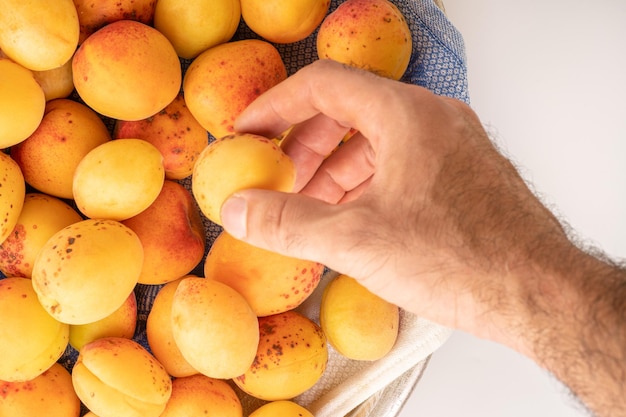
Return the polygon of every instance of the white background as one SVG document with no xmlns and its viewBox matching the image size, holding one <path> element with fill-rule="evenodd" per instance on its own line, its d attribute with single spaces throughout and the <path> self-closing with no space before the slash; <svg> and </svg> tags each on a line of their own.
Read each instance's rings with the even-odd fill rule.
<svg viewBox="0 0 626 417">
<path fill-rule="evenodd" d="M 522 169 L 524 175 L 547 203 L 577 231 L 580 237 L 618 258 L 626 258 L 626 5 L 623 0 L 541 0 L 508 1 L 496 0 L 444 0 L 448 16 L 465 37 L 472 106 L 509 155 Z M 529 360 L 506 348 L 458 332 L 433 355 L 430 364 L 402 412 L 400 417 L 579 417 L 587 415 L 557 381 Z"/>
</svg>

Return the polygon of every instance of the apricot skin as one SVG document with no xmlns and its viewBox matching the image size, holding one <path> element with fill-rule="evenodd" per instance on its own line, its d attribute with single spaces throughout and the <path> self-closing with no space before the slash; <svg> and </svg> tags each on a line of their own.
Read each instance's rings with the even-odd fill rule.
<svg viewBox="0 0 626 417">
<path fill-rule="evenodd" d="M 298 307 L 317 288 L 324 270 L 324 265 L 315 262 L 289 257 L 255 247 L 233 237 L 224 231 L 215 240 L 205 261 L 204 266 L 205 277 L 223 282 L 240 292 L 245 298 L 258 316 L 264 316 L 281 313 Z"/>
<path fill-rule="evenodd" d="M 259 318 L 260 339 L 256 356 L 252 365 L 246 372 L 233 380 L 237 386 L 250 395 L 263 400 L 273 401 L 290 399 L 301 394 L 313 386 L 321 377 L 325 371 L 328 358 L 328 349 L 325 335 L 322 330 L 314 321 L 292 310 L 283 313 Z"/>
<path fill-rule="evenodd" d="M 139 239 L 131 229 L 116 221 L 87 219 L 73 224 L 61 230 L 52 236 L 42 248 L 35 260 L 32 277 L 32 283 L 39 300 L 48 313 L 62 322 L 70 324 L 85 324 L 99 320 L 111 314 L 123 304 L 135 287 L 143 262 L 143 248 Z"/>
<path fill-rule="evenodd" d="M 182 280 L 176 289 L 172 303 L 171 319 L 174 339 L 184 358 L 201 373 L 212 378 L 229 379 L 241 374 L 251 365 L 254 359 L 259 340 L 259 335 L 257 318 L 243 297 L 233 289 L 219 282 L 202 278 L 189 277 Z"/>
<path fill-rule="evenodd" d="M 285 79 L 288 74 L 278 50 L 270 43 L 255 39 L 227 42 L 210 48 L 199 55 L 187 69 L 183 82 L 183 90 L 188 108 L 201 125 L 216 139 L 234 133 L 234 120 L 249 104 L 261 94 Z"/>
<path fill-rule="evenodd" d="M 215 417 L 242 417 L 242 405 L 236 393 L 226 381 L 212 378 L 202 375 L 187 376 L 189 377 L 176 378 L 172 384 L 172 393 L 165 409 L 159 417 L 185 417 L 192 416 Z"/>
<path fill-rule="evenodd" d="M 339 275 L 330 282 L 324 290 L 320 308 L 320 323 L 331 345 L 342 355 L 354 360 L 366 360 L 371 361 L 380 359 L 390 352 L 396 341 L 399 329 L 399 308 L 395 305 L 384 300 L 368 290 L 353 278 L 345 275 Z"/>
<path fill-rule="evenodd" d="M 100 114 L 116 119 L 127 120 L 140 120 L 152 116 L 167 106 L 179 93 L 182 77 L 182 71 L 179 59 L 174 49 L 165 36 L 152 27 L 132 20 L 121 20 L 107 25 L 93 34 L 84 41 L 73 57 L 72 66 L 74 86 L 84 102 Z"/>
<path fill-rule="evenodd" d="M 172 382 L 162 365 L 144 348 L 136 342 L 126 338 L 108 337 L 96 340 L 84 346 L 80 353 L 72 372 L 73 385 L 79 398 L 91 410 L 100 417 L 159 417 L 172 393 Z"/>
<path fill-rule="evenodd" d="M 385 77 L 399 80 L 407 69 L 412 51 L 412 34 L 404 16 L 394 4 L 387 0 L 347 0 L 326 17 L 320 26 L 317 36 L 317 50 L 319 59 L 331 59 L 350 65 L 365 69 Z"/>
<path fill-rule="evenodd" d="M 225 200 L 237 191 L 248 188 L 267 189 L 286 192 L 291 192 L 295 181 L 295 166 L 289 157 L 271 140 L 261 136 L 250 134 L 233 134 L 213 142 L 204 149 L 196 162 L 192 176 L 192 192 L 201 210 L 210 221 L 221 225 L 220 210 Z"/>
<path fill-rule="evenodd" d="M 50 417 L 80 417 L 80 401 L 74 391 L 70 374 L 60 363 L 55 363 L 50 368 L 34 379 L 22 382 L 10 382 L 0 381 L 0 416 L 39 417 L 43 416 Z"/>
</svg>

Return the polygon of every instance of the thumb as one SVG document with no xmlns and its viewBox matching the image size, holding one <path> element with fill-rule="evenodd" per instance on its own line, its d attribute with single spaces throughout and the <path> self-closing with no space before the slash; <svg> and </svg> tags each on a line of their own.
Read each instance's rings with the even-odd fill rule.
<svg viewBox="0 0 626 417">
<path fill-rule="evenodd" d="M 224 229 L 234 237 L 256 246 L 291 257 L 318 262 L 332 268 L 344 266 L 346 249 L 350 247 L 350 234 L 358 217 L 349 214 L 351 203 L 339 205 L 330 204 L 301 194 L 254 189 L 250 189 L 235 193 L 222 205 L 221 218 Z"/>
</svg>

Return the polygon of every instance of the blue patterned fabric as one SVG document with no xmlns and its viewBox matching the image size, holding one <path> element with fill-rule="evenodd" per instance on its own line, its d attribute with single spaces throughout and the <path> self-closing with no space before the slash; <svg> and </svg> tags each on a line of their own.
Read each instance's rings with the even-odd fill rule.
<svg viewBox="0 0 626 417">
<path fill-rule="evenodd" d="M 469 103 L 467 84 L 466 62 L 464 46 L 462 36 L 449 21 L 441 10 L 430 0 L 391 0 L 405 16 L 412 33 L 413 51 L 409 66 L 402 81 L 426 87 L 437 94 L 454 97 Z M 275 45 L 283 58 L 289 74 L 292 74 L 302 67 L 317 59 L 317 52 L 315 40 L 317 31 L 304 40 L 296 43 L 284 45 Z M 258 38 L 242 21 L 235 39 Z M 329 13 L 335 10 L 343 1 L 332 0 Z"/>
<path fill-rule="evenodd" d="M 440 9 L 430 0 L 392 0 L 405 16 L 413 35 L 413 51 L 409 66 L 401 81 L 422 86 L 439 95 L 454 97 L 469 103 L 465 52 L 462 37 Z M 283 58 L 289 75 L 318 58 L 315 42 L 317 31 L 304 40 L 296 43 L 284 45 L 275 45 Z M 138 304 L 138 321 L 135 339 L 149 350 L 145 329 L 145 323 L 153 301 L 161 286 L 137 285 L 135 292 Z M 207 235 L 207 251 L 213 241 L 221 231 L 221 228 L 204 218 L 205 228 Z M 60 362 L 70 371 L 78 353 L 69 345 Z M 259 38 L 244 24 L 243 19 L 233 40 L 252 38 Z M 343 1 L 333 0 L 330 7 L 331 12 Z M 200 264 L 192 273 L 202 276 L 202 268 Z M 190 60 L 180 60 L 184 70 L 190 64 Z M 190 190 L 190 179 L 180 181 Z M 111 127 L 111 120 L 106 120 Z M 209 136 L 209 141 L 215 139 Z"/>
</svg>

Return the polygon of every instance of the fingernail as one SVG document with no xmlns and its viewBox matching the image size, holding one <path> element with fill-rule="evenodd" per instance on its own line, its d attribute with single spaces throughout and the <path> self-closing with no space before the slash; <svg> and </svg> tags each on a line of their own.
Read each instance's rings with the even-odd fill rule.
<svg viewBox="0 0 626 417">
<path fill-rule="evenodd" d="M 247 234 L 247 201 L 243 198 L 235 194 L 226 200 L 221 209 L 221 217 L 222 225 L 229 234 L 238 239 L 244 239 Z"/>
</svg>

